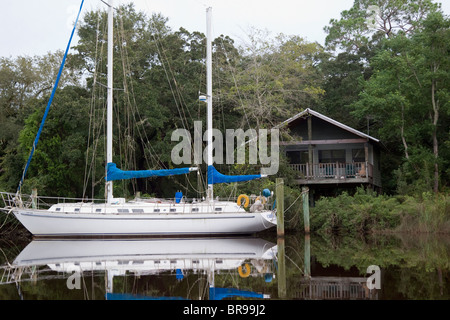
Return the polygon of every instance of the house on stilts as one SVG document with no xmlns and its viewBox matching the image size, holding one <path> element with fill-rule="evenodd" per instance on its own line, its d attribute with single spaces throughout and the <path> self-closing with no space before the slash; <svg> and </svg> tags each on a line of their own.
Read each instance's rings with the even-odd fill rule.
<svg viewBox="0 0 450 320">
<path fill-rule="evenodd" d="M 317 196 L 336 194 L 336 190 L 349 189 L 355 190 L 357 186 L 366 186 L 379 191 L 381 187 L 380 156 L 382 145 L 379 140 L 315 111 L 308 108 L 280 124 L 278 128 L 287 128 L 289 135 L 293 138 L 288 141 L 280 141 L 280 147 L 285 153 L 289 161 L 289 166 L 296 172 L 295 181 L 302 186 L 307 186 Z"/>
</svg>

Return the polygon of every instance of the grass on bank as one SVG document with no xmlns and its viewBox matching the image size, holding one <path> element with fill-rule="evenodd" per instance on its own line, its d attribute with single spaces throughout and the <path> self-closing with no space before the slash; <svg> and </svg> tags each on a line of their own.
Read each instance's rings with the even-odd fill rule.
<svg viewBox="0 0 450 320">
<path fill-rule="evenodd" d="M 395 196 L 379 195 L 372 191 L 359 188 L 352 197 L 346 192 L 336 197 L 321 198 L 316 202 L 315 207 L 310 209 L 310 216 L 311 230 L 319 232 L 352 233 L 383 232 L 435 233 L 443 233 L 450 234 L 450 194 L 435 194 L 431 192 L 425 192 L 417 196 L 399 195 Z"/>
</svg>

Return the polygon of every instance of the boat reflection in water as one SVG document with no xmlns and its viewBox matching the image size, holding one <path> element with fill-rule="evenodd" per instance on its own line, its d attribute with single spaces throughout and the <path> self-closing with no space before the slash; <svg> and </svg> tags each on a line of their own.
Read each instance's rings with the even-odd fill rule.
<svg viewBox="0 0 450 320">
<path fill-rule="evenodd" d="M 249 298 L 269 298 L 269 296 L 249 291 L 230 288 L 215 288 L 214 279 L 216 273 L 237 271 L 241 277 L 256 276 L 263 277 L 266 282 L 273 278 L 273 268 L 277 253 L 277 246 L 270 242 L 257 238 L 202 238 L 172 239 L 68 240 L 34 240 L 19 254 L 11 265 L 8 275 L 10 283 L 31 280 L 39 280 L 39 275 L 47 275 L 51 272 L 59 274 L 59 278 L 66 278 L 68 289 L 80 289 L 80 279 L 87 274 L 105 273 L 105 285 L 106 299 L 185 299 L 185 297 L 154 297 L 143 294 L 132 294 L 128 292 L 114 292 L 113 281 L 114 277 L 133 275 L 137 277 L 167 274 L 174 274 L 177 280 L 182 280 L 191 273 L 205 275 L 209 287 L 208 296 L 199 298 L 208 298 L 212 300 L 241 296 Z M 42 266 L 48 269 L 42 273 Z"/>
</svg>

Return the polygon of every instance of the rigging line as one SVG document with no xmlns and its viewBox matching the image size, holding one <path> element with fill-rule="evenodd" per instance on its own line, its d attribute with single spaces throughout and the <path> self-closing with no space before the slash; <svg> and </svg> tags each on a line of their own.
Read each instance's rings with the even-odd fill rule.
<svg viewBox="0 0 450 320">
<path fill-rule="evenodd" d="M 130 81 L 130 86 L 131 90 L 127 90 L 127 99 L 130 105 L 133 109 L 133 114 L 137 114 L 139 121 L 142 125 L 143 132 L 145 136 L 145 140 L 140 128 L 137 124 L 136 126 L 139 136 L 144 145 L 148 145 L 150 148 L 150 155 L 152 162 L 152 167 L 155 167 L 155 162 L 164 168 L 167 168 L 161 160 L 157 152 L 153 149 L 146 131 L 143 126 L 144 122 L 141 116 L 138 108 L 134 91 L 133 81 Z M 121 46 L 121 49 L 123 49 L 123 55 L 125 63 L 123 64 L 124 80 L 124 85 L 128 88 L 126 73 L 131 74 L 131 64 L 130 62 L 127 48 L 125 46 Z M 125 33 L 123 25 L 123 18 L 124 17 L 120 16 L 120 31 L 123 33 L 121 34 L 123 41 L 125 38 Z M 150 163 L 147 155 L 144 149 L 144 157 L 146 161 L 148 167 L 150 167 Z M 130 92 L 132 99 L 133 101 L 130 100 Z M 124 44 L 124 41 L 119 42 Z M 136 124 L 136 119 L 134 119 Z"/>
<path fill-rule="evenodd" d="M 47 118 L 49 111 L 51 105 L 59 83 L 62 72 L 64 68 L 65 63 L 72 39 L 75 32 L 79 17 L 83 6 L 84 0 L 82 0 L 77 17 L 74 24 L 66 49 L 55 83 L 42 120 L 35 139 L 33 143 L 31 151 L 20 181 L 17 190 L 17 194 L 19 194 L 27 172 L 36 148 L 38 144 L 40 136 L 44 126 L 46 118 Z"/>
<path fill-rule="evenodd" d="M 180 97 L 181 95 L 179 91 L 178 84 L 173 73 L 170 63 L 170 61 L 165 53 L 166 53 L 165 49 L 164 49 L 162 41 L 160 37 L 156 37 L 157 32 L 153 32 L 153 37 L 155 41 L 158 52 L 162 58 L 160 60 L 167 78 L 171 91 L 173 97 L 180 116 L 181 121 L 184 129 L 187 129 L 187 126 L 185 122 L 187 120 L 182 103 L 183 102 L 177 100 L 177 95 L 179 99 L 182 100 Z M 176 90 L 173 89 L 172 83 L 168 72 L 164 62 L 164 57 L 171 75 L 176 88 Z M 189 112 L 190 119 L 192 119 L 192 117 Z M 158 41 L 160 44 L 158 47 Z M 174 92 L 177 92 L 176 96 Z M 179 109 L 181 105 L 181 110 Z"/>
<path fill-rule="evenodd" d="M 83 192 L 83 197 L 84 199 L 87 188 L 87 182 L 89 178 L 90 172 L 90 168 L 88 171 L 89 148 L 90 147 L 91 131 L 93 121 L 95 102 L 95 88 L 97 76 L 98 60 L 98 54 L 97 56 L 98 50 L 99 37 L 100 21 L 100 11 L 98 11 L 97 14 L 96 42 L 95 53 L 94 61 L 95 61 L 94 67 L 95 66 L 93 78 L 93 87 L 90 104 L 91 104 L 90 108 L 89 127 L 87 145 L 85 165 Z"/>
<path fill-rule="evenodd" d="M 249 128 L 251 128 L 248 115 L 244 106 L 242 95 L 240 90 L 239 89 L 237 80 L 233 69 L 230 63 L 227 51 L 226 50 L 224 42 L 222 37 L 220 37 L 222 47 L 226 60 L 226 65 L 228 65 L 232 76 L 236 91 L 237 91 L 238 98 L 240 102 L 242 110 L 243 110 L 246 121 Z"/>
</svg>

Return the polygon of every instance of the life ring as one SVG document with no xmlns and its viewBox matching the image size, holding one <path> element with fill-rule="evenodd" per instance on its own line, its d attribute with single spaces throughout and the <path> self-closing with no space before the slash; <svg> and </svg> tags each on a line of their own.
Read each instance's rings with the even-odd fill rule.
<svg viewBox="0 0 450 320">
<path fill-rule="evenodd" d="M 239 195 L 239 196 L 237 200 L 237 205 L 239 206 L 243 205 L 241 203 L 243 198 L 245 200 L 244 205 L 245 208 L 247 208 L 249 204 L 249 198 L 246 194 L 243 194 Z"/>
<path fill-rule="evenodd" d="M 257 198 L 256 196 L 255 202 L 258 200 L 260 200 L 262 204 L 265 204 L 267 202 L 267 198 L 264 196 L 258 196 Z"/>
<path fill-rule="evenodd" d="M 242 268 L 242 266 L 240 266 L 238 267 L 238 271 L 239 275 L 243 278 L 245 278 L 249 276 L 251 272 L 251 269 L 248 263 L 245 263 L 245 271 L 246 269 L 245 273 L 243 273 Z"/>
</svg>

